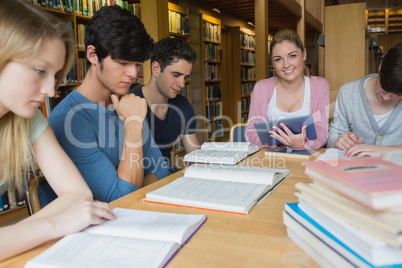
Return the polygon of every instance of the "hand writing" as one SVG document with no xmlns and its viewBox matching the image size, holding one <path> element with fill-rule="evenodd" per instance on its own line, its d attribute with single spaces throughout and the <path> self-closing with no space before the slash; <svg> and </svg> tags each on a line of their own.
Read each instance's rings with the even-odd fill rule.
<svg viewBox="0 0 402 268">
<path fill-rule="evenodd" d="M 342 134 L 340 138 L 335 142 L 335 146 L 339 149 L 347 151 L 345 150 L 347 150 L 352 146 L 356 144 L 360 144 L 363 142 L 364 138 L 362 137 L 357 137 L 353 132 L 349 131 L 347 132 Z"/>
</svg>

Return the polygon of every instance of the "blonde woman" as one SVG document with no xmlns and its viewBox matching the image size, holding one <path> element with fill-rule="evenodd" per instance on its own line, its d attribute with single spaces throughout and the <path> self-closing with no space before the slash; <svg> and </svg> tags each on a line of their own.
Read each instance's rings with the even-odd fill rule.
<svg viewBox="0 0 402 268">
<path fill-rule="evenodd" d="M 304 62 L 307 56 L 306 50 L 299 36 L 292 30 L 287 29 L 278 32 L 274 37 L 271 43 L 270 52 L 273 67 L 277 75 L 268 79 L 264 79 L 257 82 L 254 88 L 251 101 L 246 135 L 246 139 L 258 145 L 262 145 L 254 127 L 254 123 L 270 120 L 274 120 L 305 115 L 312 115 L 314 119 L 317 135 L 317 139 L 313 140 L 307 140 L 305 126 L 302 129 L 302 133 L 298 134 L 292 133 L 284 124 L 280 125 L 284 130 L 277 128 L 269 134 L 291 149 L 317 149 L 325 145 L 328 135 L 328 127 L 329 85 L 328 81 L 324 78 L 315 76 L 304 76 Z"/>
<path fill-rule="evenodd" d="M 16 224 L 0 228 L 0 261 L 30 249 L 52 239 L 58 238 L 81 230 L 91 225 L 100 224 L 107 220 L 115 219 L 114 214 L 106 203 L 93 201 L 92 194 L 75 166 L 58 144 L 53 132 L 43 115 L 38 111 L 38 107 L 45 98 L 54 96 L 55 90 L 69 70 L 72 64 L 74 55 L 74 43 L 70 32 L 65 25 L 39 9 L 21 0 L 0 0 L 0 7 L 0 191 L 1 195 L 10 187 L 22 191 L 25 184 L 30 161 L 34 159 L 58 196 L 56 200 L 32 216 Z"/>
</svg>

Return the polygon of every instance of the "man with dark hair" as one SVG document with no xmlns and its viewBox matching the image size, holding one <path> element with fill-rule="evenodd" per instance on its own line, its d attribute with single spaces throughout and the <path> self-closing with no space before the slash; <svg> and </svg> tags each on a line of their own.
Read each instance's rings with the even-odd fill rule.
<svg viewBox="0 0 402 268">
<path fill-rule="evenodd" d="M 196 59 L 196 52 L 181 39 L 177 38 L 165 38 L 156 43 L 151 59 L 151 77 L 148 83 L 133 90 L 131 92 L 140 97 L 146 99 L 148 106 L 147 116 L 153 136 L 165 159 L 169 162 L 170 156 L 170 152 L 175 141 L 179 138 L 183 146 L 186 153 L 199 149 L 199 143 L 195 133 L 196 129 L 196 124 L 195 115 L 190 103 L 185 97 L 179 94 L 191 74 L 192 67 Z"/>
<path fill-rule="evenodd" d="M 52 112 L 49 118 L 49 122 L 53 129 L 59 142 L 76 165 L 92 191 L 94 199 L 109 202 L 168 175 L 167 166 L 158 148 L 152 138 L 147 120 L 145 120 L 147 106 L 144 100 L 128 92 L 143 62 L 148 59 L 153 48 L 153 41 L 146 31 L 144 26 L 139 19 L 129 12 L 117 6 L 106 6 L 97 11 L 86 27 L 85 38 L 86 56 L 90 66 L 82 84 L 67 96 Z"/>
<path fill-rule="evenodd" d="M 328 147 L 334 147 L 346 151 L 345 156 L 374 156 L 379 157 L 388 152 L 397 151 L 402 151 L 402 130 L 401 126 L 402 122 L 402 43 L 399 43 L 390 49 L 382 61 L 379 68 L 379 74 L 371 74 L 362 79 L 347 83 L 340 88 L 337 97 L 334 108 L 334 117 L 329 128 L 329 134 Z"/>
</svg>

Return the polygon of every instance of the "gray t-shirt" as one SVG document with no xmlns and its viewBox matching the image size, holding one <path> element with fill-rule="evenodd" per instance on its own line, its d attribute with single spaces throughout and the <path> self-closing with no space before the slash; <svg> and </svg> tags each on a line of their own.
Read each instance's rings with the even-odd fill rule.
<svg viewBox="0 0 402 268">
<path fill-rule="evenodd" d="M 48 125 L 48 123 L 46 119 L 40 110 L 37 110 L 36 114 L 35 115 L 32 119 L 32 127 L 29 134 L 30 136 L 30 141 L 32 145 L 39 137 L 44 131 Z M 4 183 L 3 184 L 3 179 L 0 183 L 0 195 L 3 195 L 8 189 L 8 185 Z"/>
<path fill-rule="evenodd" d="M 364 138 L 363 144 L 381 145 L 386 146 L 401 145 L 402 128 L 400 127 L 402 123 L 402 101 L 400 101 L 392 111 L 385 123 L 380 127 L 374 117 L 367 98 L 364 85 L 367 80 L 379 74 L 371 74 L 363 78 L 347 83 L 340 87 L 336 100 L 334 108 L 334 117 L 329 127 L 329 137 L 327 147 L 334 147 L 336 140 L 344 133 L 348 131 L 354 132 L 356 136 Z"/>
</svg>

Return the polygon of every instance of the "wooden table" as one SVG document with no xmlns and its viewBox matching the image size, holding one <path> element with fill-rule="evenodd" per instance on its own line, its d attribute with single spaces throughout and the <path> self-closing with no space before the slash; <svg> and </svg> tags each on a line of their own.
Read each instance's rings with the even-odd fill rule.
<svg viewBox="0 0 402 268">
<path fill-rule="evenodd" d="M 142 202 L 146 193 L 165 185 L 182 175 L 183 171 L 179 172 L 110 203 L 111 207 L 118 207 L 154 211 L 191 214 L 206 214 L 208 220 L 170 262 L 167 267 L 319 267 L 316 263 L 287 236 L 282 214 L 285 202 L 298 202 L 294 194 L 295 190 L 294 186 L 296 182 L 308 182 L 309 178 L 304 173 L 304 168 L 301 164 L 302 160 L 289 158 L 273 157 L 264 156 L 265 149 L 262 150 L 241 162 L 240 165 L 273 168 L 286 168 L 291 170 L 292 174 L 269 196 L 247 216 L 212 211 L 149 203 Z M 27 261 L 45 250 L 58 240 L 54 240 L 25 253 L 3 262 L 0 266 L 9 267 L 22 267 Z"/>
</svg>

